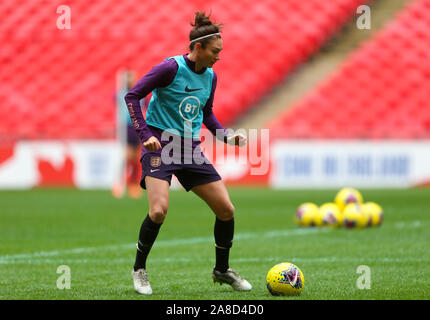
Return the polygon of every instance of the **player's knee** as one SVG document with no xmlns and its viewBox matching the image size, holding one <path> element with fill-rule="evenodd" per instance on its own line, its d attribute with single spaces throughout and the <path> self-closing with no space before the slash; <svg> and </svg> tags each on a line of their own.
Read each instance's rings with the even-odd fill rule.
<svg viewBox="0 0 430 320">
<path fill-rule="evenodd" d="M 234 217 L 234 213 L 235 209 L 233 205 L 233 204 L 230 203 L 221 211 L 217 214 L 218 219 L 223 220 L 221 221 L 226 221 L 230 220 Z"/>
<path fill-rule="evenodd" d="M 149 214 L 152 221 L 158 224 L 159 224 L 163 223 L 166 217 L 167 213 L 167 206 L 159 205 L 158 206 L 154 206 L 154 207 L 150 209 Z"/>
</svg>

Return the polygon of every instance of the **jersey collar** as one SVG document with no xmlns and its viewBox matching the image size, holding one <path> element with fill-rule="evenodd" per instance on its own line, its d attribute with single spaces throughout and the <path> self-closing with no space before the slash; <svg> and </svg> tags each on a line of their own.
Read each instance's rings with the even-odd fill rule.
<svg viewBox="0 0 430 320">
<path fill-rule="evenodd" d="M 206 70 L 207 68 L 205 67 L 203 68 L 198 72 L 195 71 L 195 62 L 188 59 L 187 55 L 189 54 L 187 53 L 183 55 L 184 59 L 185 60 L 188 67 L 195 73 L 199 74 L 203 74 Z"/>
</svg>

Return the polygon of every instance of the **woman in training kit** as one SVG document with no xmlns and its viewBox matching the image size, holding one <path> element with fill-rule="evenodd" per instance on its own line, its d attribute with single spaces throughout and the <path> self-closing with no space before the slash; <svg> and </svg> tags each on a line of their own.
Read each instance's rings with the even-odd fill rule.
<svg viewBox="0 0 430 320">
<path fill-rule="evenodd" d="M 214 230 L 216 262 L 212 275 L 214 282 L 227 283 L 237 290 L 248 291 L 253 287 L 235 271 L 229 268 L 229 251 L 232 245 L 234 230 L 234 207 L 231 202 L 227 190 L 215 168 L 207 160 L 201 151 L 199 138 L 202 122 L 218 138 L 227 143 L 241 146 L 246 144 L 246 137 L 240 134 L 228 135 L 226 130 L 220 125 L 212 111 L 212 105 L 218 77 L 211 68 L 218 59 L 223 44 L 220 34 L 220 25 L 213 24 L 205 13 L 196 12 L 193 28 L 190 33 L 190 53 L 169 58 L 154 67 L 126 94 L 125 99 L 133 124 L 143 144 L 142 153 L 142 175 L 141 186 L 148 191 L 149 212 L 144 220 L 140 229 L 134 268 L 132 272 L 135 290 L 141 294 L 152 294 L 146 270 L 146 260 L 167 213 L 169 201 L 169 190 L 172 174 L 176 176 L 186 191 L 191 190 L 206 202 L 216 216 Z M 164 161 L 163 147 L 171 142 L 160 139 L 165 130 L 175 142 L 174 133 L 181 143 L 179 149 L 173 148 L 176 154 L 168 153 L 176 161 Z M 141 111 L 139 101 L 151 92 L 153 93 L 147 112 L 145 121 Z M 176 150 L 182 150 L 179 155 Z M 196 161 L 196 154 L 200 160 Z"/>
</svg>

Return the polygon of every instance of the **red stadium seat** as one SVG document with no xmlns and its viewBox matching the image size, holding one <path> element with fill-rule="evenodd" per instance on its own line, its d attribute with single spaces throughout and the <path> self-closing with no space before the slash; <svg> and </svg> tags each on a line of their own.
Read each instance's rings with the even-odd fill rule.
<svg viewBox="0 0 430 320">
<path fill-rule="evenodd" d="M 353 16 L 358 5 L 363 4 L 367 0 L 349 0 L 263 1 L 250 5 L 248 1 L 215 0 L 207 3 L 199 0 L 182 1 L 168 0 L 160 6 L 159 1 L 151 0 L 142 1 L 137 5 L 135 0 L 102 0 L 92 1 L 78 0 L 70 2 L 72 16 L 70 30 L 60 30 L 56 28 L 55 8 L 60 4 L 55 0 L 46 0 L 41 8 L 39 1 L 24 1 L 17 5 L 12 1 L 7 1 L 0 6 L 0 88 L 9 88 L 0 94 L 13 94 L 13 101 L 29 101 L 28 107 L 32 111 L 27 113 L 25 121 L 18 121 L 11 115 L 0 117 L 0 131 L 3 136 L 29 138 L 72 138 L 111 139 L 115 137 L 115 106 L 112 97 L 115 90 L 115 79 L 117 70 L 125 68 L 134 69 L 141 76 L 166 57 L 186 52 L 191 20 L 196 8 L 212 12 L 216 20 L 225 24 L 223 35 L 225 49 L 221 55 L 221 61 L 215 68 L 219 78 L 214 110 L 221 123 L 228 126 L 241 116 L 276 85 L 283 81 L 286 75 L 312 54 Z"/>
<path fill-rule="evenodd" d="M 277 137 L 292 138 L 327 138 L 370 139 L 430 139 L 430 102 L 428 98 L 430 90 L 430 13 L 430 0 L 417 0 L 410 4 L 393 22 L 350 56 L 336 73 L 303 99 L 268 124 L 269 128 L 277 133 Z M 315 126 L 315 118 L 320 119 L 319 125 Z M 302 130 L 313 125 L 313 130 Z M 336 127 L 337 133 L 331 129 Z"/>
</svg>

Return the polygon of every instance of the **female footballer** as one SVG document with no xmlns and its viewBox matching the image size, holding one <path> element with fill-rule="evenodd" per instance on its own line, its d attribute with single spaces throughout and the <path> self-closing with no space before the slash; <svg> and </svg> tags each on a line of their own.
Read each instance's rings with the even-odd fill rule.
<svg viewBox="0 0 430 320">
<path fill-rule="evenodd" d="M 234 209 L 225 186 L 216 170 L 207 160 L 201 151 L 199 138 L 202 122 L 215 135 L 226 143 L 242 146 L 246 143 L 246 137 L 240 134 L 228 135 L 226 130 L 221 126 L 212 111 L 212 105 L 217 82 L 217 77 L 212 67 L 219 59 L 223 44 L 220 34 L 220 25 L 212 23 L 209 16 L 202 12 L 196 12 L 194 24 L 189 36 L 189 53 L 169 58 L 154 67 L 126 94 L 125 99 L 134 127 L 143 143 L 141 160 L 142 164 L 142 172 L 141 187 L 147 190 L 149 211 L 140 228 L 135 264 L 132 273 L 135 289 L 139 294 L 151 295 L 152 291 L 146 270 L 146 260 L 168 211 L 169 199 L 169 190 L 172 174 L 176 176 L 186 191 L 192 191 L 205 201 L 216 216 L 214 228 L 215 248 L 215 266 L 212 272 L 213 282 L 228 283 L 234 290 L 247 291 L 253 287 L 235 271 L 229 267 L 229 252 L 232 245 L 234 230 Z M 166 131 L 177 136 L 181 142 L 180 149 L 173 149 L 173 153 L 181 149 L 181 154 L 174 154 L 175 162 L 163 161 L 163 149 L 169 142 L 161 138 Z M 139 101 L 152 92 L 145 120 L 141 111 Z M 195 154 L 206 160 L 205 162 L 195 161 Z M 185 145 L 190 145 L 192 150 L 187 152 Z M 221 131 L 224 136 L 217 135 Z"/>
</svg>

